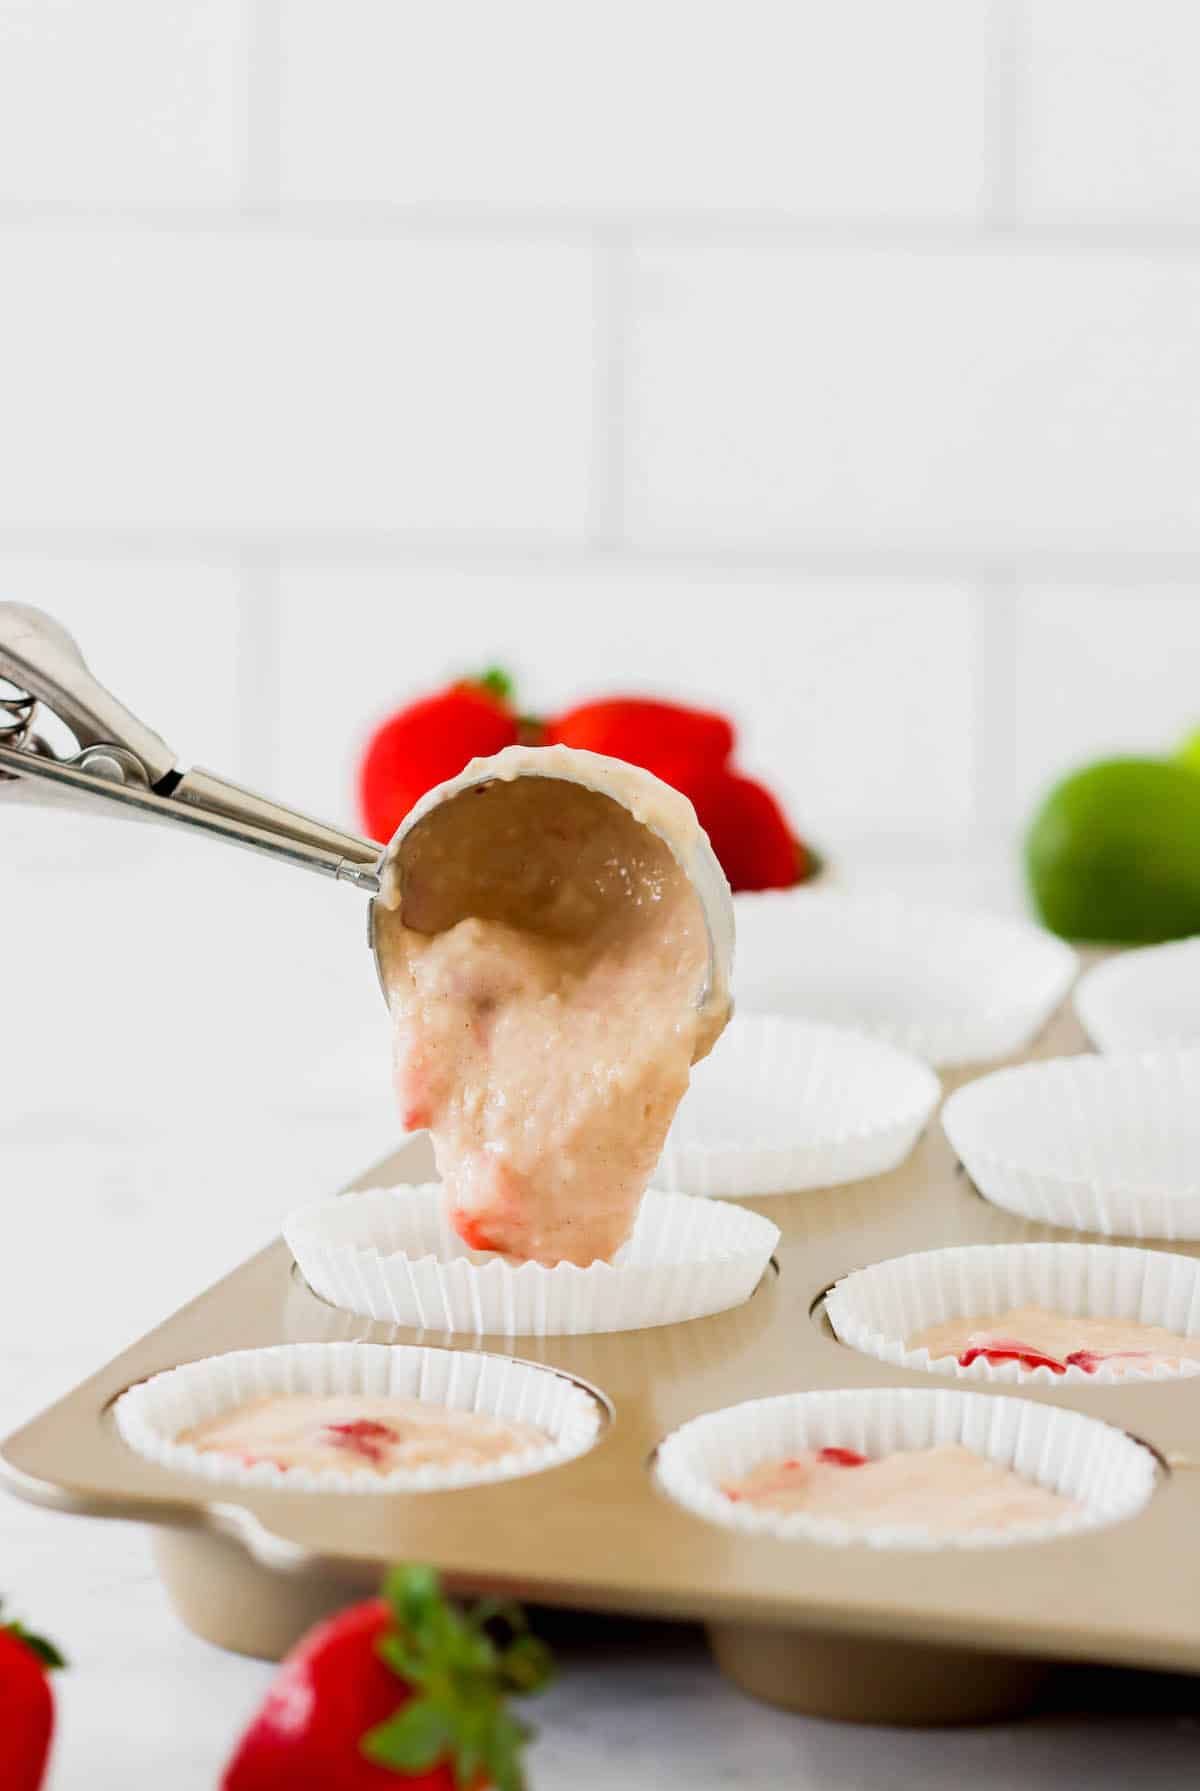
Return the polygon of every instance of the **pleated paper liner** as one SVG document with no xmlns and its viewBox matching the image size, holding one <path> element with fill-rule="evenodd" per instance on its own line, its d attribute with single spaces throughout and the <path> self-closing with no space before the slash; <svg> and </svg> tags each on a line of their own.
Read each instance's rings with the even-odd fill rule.
<svg viewBox="0 0 1200 1791">
<path fill-rule="evenodd" d="M 1036 1243 L 967 1246 L 909 1254 L 849 1274 L 826 1296 L 825 1309 L 838 1339 L 845 1345 L 894 1366 L 996 1384 L 1098 1384 L 1189 1376 L 1200 1372 L 1200 1360 L 1179 1359 L 1177 1366 L 1143 1366 L 1136 1358 L 1098 1364 L 1092 1373 L 1072 1364 L 1059 1374 L 1044 1365 L 1032 1369 L 1015 1362 L 990 1362 L 980 1357 L 964 1367 L 953 1354 L 933 1358 L 926 1348 L 910 1349 L 905 1339 L 931 1326 L 963 1318 L 976 1319 L 978 1328 L 1008 1309 L 1032 1305 L 1070 1316 L 1132 1320 L 1200 1340 L 1200 1261 L 1163 1252 L 1104 1245 Z"/>
<path fill-rule="evenodd" d="M 760 1196 L 845 1183 L 885 1173 L 906 1159 L 940 1097 L 939 1080 L 923 1062 L 887 1045 L 841 1028 L 772 1015 L 733 1019 L 715 1051 L 693 1069 L 691 1085 L 679 1107 L 654 1179 L 657 1187 L 695 1195 Z"/>
<path fill-rule="evenodd" d="M 790 1014 L 849 1027 L 883 1039 L 942 1068 L 1012 1055 L 1030 1042 L 1065 996 L 1078 966 L 1075 954 L 1061 941 L 1033 925 L 988 914 L 816 888 L 742 895 L 735 899 L 738 945 L 733 988 L 740 1011 Z"/>
<path fill-rule="evenodd" d="M 363 1316 L 400 1326 L 473 1334 L 543 1336 L 631 1330 L 680 1322 L 722 1311 L 749 1298 L 765 1269 L 780 1235 L 777 1227 L 747 1209 L 672 1193 L 648 1192 L 643 1198 L 632 1236 L 612 1260 L 591 1265 L 519 1263 L 469 1250 L 452 1230 L 440 1183 L 351 1194 L 293 1213 L 284 1224 L 284 1236 L 306 1281 L 323 1300 Z"/>
<path fill-rule="evenodd" d="M 994 1204 L 1033 1220 L 1106 1235 L 1184 1240 L 1200 1238 L 1200 1051 L 1132 1056 L 1062 1058 L 1003 1069 L 974 1081 L 951 1095 L 941 1115 L 948 1139 L 980 1192 Z"/>
<path fill-rule="evenodd" d="M 1156 1458 L 1126 1434 L 1098 1420 L 1063 1409 L 954 1389 L 916 1390 L 858 1389 L 791 1394 L 753 1401 L 695 1418 L 668 1437 L 658 1450 L 655 1472 L 661 1490 L 695 1515 L 726 1528 L 755 1535 L 836 1545 L 863 1544 L 878 1548 L 1011 1547 L 1103 1527 L 1134 1517 L 1147 1503 L 1155 1487 Z M 720 1489 L 762 1463 L 828 1447 L 850 1448 L 870 1457 L 957 1443 L 1034 1483 L 1076 1501 L 1083 1508 L 1047 1522 L 947 1536 L 923 1527 L 881 1524 L 862 1531 L 830 1518 L 766 1510 L 730 1500 Z"/>
<path fill-rule="evenodd" d="M 1200 937 L 1124 953 L 1096 966 L 1081 978 L 1074 995 L 1075 1009 L 1091 1041 L 1103 1052 L 1135 1052 L 1200 1047 Z"/>
<path fill-rule="evenodd" d="M 286 1344 L 232 1352 L 167 1370 L 128 1390 L 115 1405 L 115 1420 L 123 1440 L 139 1454 L 165 1468 L 191 1473 L 222 1484 L 318 1492 L 385 1493 L 444 1490 L 525 1476 L 550 1469 L 589 1450 L 600 1434 L 604 1416 L 595 1398 L 567 1376 L 501 1356 L 412 1346 L 357 1343 Z M 255 1399 L 290 1394 L 393 1396 L 535 1426 L 548 1434 L 549 1442 L 487 1463 L 399 1470 L 384 1476 L 348 1467 L 342 1471 L 281 1468 L 265 1461 L 248 1467 L 234 1459 L 177 1441 L 182 1432 Z"/>
</svg>

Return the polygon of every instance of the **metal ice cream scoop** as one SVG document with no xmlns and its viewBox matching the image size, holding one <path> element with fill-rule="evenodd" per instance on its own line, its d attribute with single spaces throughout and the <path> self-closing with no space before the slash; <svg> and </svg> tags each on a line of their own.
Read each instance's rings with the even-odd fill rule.
<svg viewBox="0 0 1200 1791">
<path fill-rule="evenodd" d="M 417 834 L 427 851 L 430 833 L 452 804 L 483 784 L 499 789 L 502 781 L 471 769 L 424 796 L 386 846 L 325 823 L 201 769 L 179 770 L 174 751 L 92 676 L 73 637 L 48 613 L 17 603 L 0 603 L 0 839 L 4 803 L 23 800 L 185 827 L 350 884 L 404 912 L 408 844 Z M 696 1004 L 702 1008 L 725 996 L 732 957 L 733 911 L 728 882 L 702 833 L 684 858 L 669 833 L 662 833 L 695 888 L 704 916 L 709 945 L 707 975 Z M 560 777 L 634 810 L 618 777 L 610 783 L 593 772 L 573 770 L 561 756 L 534 757 L 520 775 Z M 69 757 L 57 757 L 36 732 L 39 703 L 68 727 L 78 750 Z M 372 900 L 368 935 L 378 964 Z M 659 831 L 649 814 L 644 823 Z"/>
</svg>

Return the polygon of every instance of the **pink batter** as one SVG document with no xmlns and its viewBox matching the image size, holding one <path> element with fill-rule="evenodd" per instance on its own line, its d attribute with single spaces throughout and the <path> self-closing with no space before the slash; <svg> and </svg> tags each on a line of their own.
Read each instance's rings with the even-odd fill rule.
<svg viewBox="0 0 1200 1791">
<path fill-rule="evenodd" d="M 377 934 L 394 1016 L 397 1088 L 406 1129 L 429 1128 L 456 1231 L 470 1247 L 549 1264 L 608 1260 L 627 1238 L 695 1059 L 711 1047 L 729 1011 L 723 990 L 703 1013 L 696 1002 L 707 976 L 708 942 L 700 902 L 670 847 L 621 802 L 558 776 L 511 774 L 549 754 L 611 768 L 613 790 L 651 791 L 660 805 L 654 824 L 675 827 L 687 839 L 699 832 L 689 803 L 640 771 L 558 749 L 515 749 L 498 756 L 499 781 L 462 793 L 414 828 L 405 843 L 401 907 L 379 916 Z"/>
<path fill-rule="evenodd" d="M 366 1395 L 282 1395 L 256 1399 L 181 1433 L 176 1440 L 204 1452 L 230 1456 L 246 1467 L 268 1462 L 280 1468 L 366 1472 L 377 1476 L 425 1467 L 482 1466 L 519 1452 L 547 1445 L 549 1435 L 529 1425 L 398 1397 Z"/>
<path fill-rule="evenodd" d="M 934 1360 L 951 1355 L 966 1367 L 979 1358 L 993 1362 L 1016 1361 L 1028 1369 L 1043 1367 L 1062 1374 L 1071 1365 L 1091 1374 L 1102 1366 L 1120 1378 L 1152 1372 L 1158 1365 L 1177 1370 L 1181 1361 L 1200 1359 L 1200 1337 L 1189 1337 L 1132 1320 L 1065 1315 L 1033 1305 L 1010 1309 L 995 1316 L 959 1318 L 926 1328 L 907 1339 L 908 1350 L 926 1349 Z"/>
<path fill-rule="evenodd" d="M 1053 1521 L 1079 1511 L 1077 1503 L 1036 1484 L 956 1443 L 866 1459 L 849 1450 L 829 1449 L 762 1463 L 743 1478 L 722 1486 L 729 1499 L 769 1510 L 837 1520 L 856 1530 L 897 1526 L 950 1535 L 1019 1528 Z"/>
</svg>

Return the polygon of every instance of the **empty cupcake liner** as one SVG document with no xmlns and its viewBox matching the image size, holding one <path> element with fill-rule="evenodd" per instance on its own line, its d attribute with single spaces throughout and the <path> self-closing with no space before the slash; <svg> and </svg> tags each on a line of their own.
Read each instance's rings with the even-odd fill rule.
<svg viewBox="0 0 1200 1791">
<path fill-rule="evenodd" d="M 1081 978 L 1074 995 L 1075 1010 L 1091 1041 L 1103 1052 L 1144 1052 L 1165 1049 L 1200 1047 L 1200 937 L 1128 952 L 1097 965 Z"/>
<path fill-rule="evenodd" d="M 306 1280 L 317 1294 L 334 1305 L 382 1321 L 408 1327 L 476 1335 L 561 1335 L 638 1329 L 706 1316 L 742 1303 L 755 1289 L 781 1233 L 775 1225 L 748 1210 L 673 1193 L 646 1193 L 631 1237 L 612 1260 L 591 1265 L 515 1263 L 467 1249 L 452 1229 L 440 1183 L 352 1193 L 297 1212 L 285 1221 L 284 1236 Z"/>
<path fill-rule="evenodd" d="M 551 1370 L 496 1355 L 411 1346 L 356 1343 L 306 1343 L 237 1351 L 187 1364 L 159 1374 L 127 1391 L 116 1404 L 115 1420 L 123 1440 L 140 1455 L 166 1468 L 197 1474 L 210 1481 L 255 1488 L 365 1493 L 442 1490 L 520 1477 L 549 1469 L 586 1452 L 599 1438 L 603 1415 L 597 1400 L 576 1382 Z M 547 1446 L 520 1451 L 485 1465 L 405 1470 L 382 1476 L 352 1469 L 316 1472 L 264 1463 L 248 1466 L 176 1441 L 182 1431 L 263 1396 L 300 1393 L 390 1395 L 534 1425 L 550 1434 Z"/>
<path fill-rule="evenodd" d="M 964 1368 L 954 1356 L 932 1357 L 927 1349 L 908 1349 L 905 1339 L 926 1327 L 969 1316 L 982 1320 L 1014 1307 L 1033 1305 L 1068 1315 L 1132 1320 L 1200 1338 L 1200 1261 L 1167 1253 L 1105 1245 L 1038 1243 L 966 1246 L 912 1254 L 879 1263 L 846 1276 L 826 1295 L 825 1310 L 841 1343 L 893 1366 L 997 1384 L 1088 1385 L 1176 1378 L 1200 1373 L 1200 1360 L 1143 1368 L 1131 1360 L 1121 1372 L 1102 1363 L 1090 1374 L 1074 1364 L 1058 1375 L 1048 1367 L 1026 1368 L 1015 1362 L 991 1363 L 979 1358 Z"/>
<path fill-rule="evenodd" d="M 1077 969 L 1077 957 L 1066 944 L 1033 925 L 988 914 L 820 889 L 743 894 L 735 899 L 738 941 L 734 991 L 740 1011 L 782 1013 L 852 1027 L 910 1051 L 936 1066 L 947 1067 L 1005 1057 L 1027 1045 L 1064 998 Z"/>
<path fill-rule="evenodd" d="M 755 1535 L 841 1545 L 860 1543 L 879 1548 L 967 1548 L 1011 1545 L 1061 1537 L 1132 1518 L 1150 1500 L 1157 1468 L 1152 1453 L 1122 1432 L 1098 1420 L 1052 1406 L 958 1390 L 867 1389 L 800 1393 L 753 1401 L 695 1418 L 668 1437 L 658 1451 L 654 1473 L 662 1491 L 697 1516 L 730 1529 Z M 754 1508 L 728 1499 L 719 1488 L 765 1461 L 831 1446 L 847 1447 L 872 1456 L 958 1443 L 1083 1506 L 1081 1513 L 1014 1529 L 944 1537 L 924 1527 L 882 1525 L 858 1532 L 835 1520 Z"/>
<path fill-rule="evenodd" d="M 1200 1051 L 1132 1056 L 1063 1058 L 1003 1069 L 972 1082 L 949 1097 L 941 1115 L 948 1138 L 980 1192 L 994 1204 L 1036 1221 L 1109 1235 L 1183 1240 L 1200 1238 Z"/>
<path fill-rule="evenodd" d="M 694 1195 L 758 1196 L 823 1187 L 885 1173 L 907 1157 L 940 1097 L 939 1080 L 924 1063 L 889 1046 L 844 1029 L 776 1016 L 752 1016 L 732 1021 L 713 1053 L 693 1069 L 691 1085 L 678 1108 L 654 1180 L 658 1187 Z"/>
</svg>

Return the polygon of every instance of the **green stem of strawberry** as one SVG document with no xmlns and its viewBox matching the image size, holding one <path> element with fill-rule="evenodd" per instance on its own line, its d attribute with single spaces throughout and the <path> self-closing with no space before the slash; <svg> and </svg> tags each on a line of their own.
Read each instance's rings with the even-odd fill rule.
<svg viewBox="0 0 1200 1791">
<path fill-rule="evenodd" d="M 464 682 L 485 691 L 506 706 L 510 712 L 515 710 L 515 680 L 505 668 L 491 665 L 478 675 L 470 677 Z M 520 743 L 524 745 L 538 745 L 543 743 L 547 724 L 543 718 L 531 714 L 517 713 L 516 717 Z"/>
<path fill-rule="evenodd" d="M 799 878 L 800 882 L 810 882 L 816 879 L 825 867 L 825 859 L 809 842 L 796 840 L 797 858 L 801 873 Z"/>
<path fill-rule="evenodd" d="M 503 667 L 491 666 L 478 675 L 469 678 L 465 681 L 487 691 L 501 701 L 511 706 L 515 685 L 512 676 Z"/>
<path fill-rule="evenodd" d="M 377 1645 L 380 1656 L 414 1694 L 394 1717 L 370 1731 L 360 1744 L 366 1757 L 401 1774 L 424 1772 L 443 1760 L 453 1766 L 457 1784 L 466 1787 L 488 1782 L 501 1791 L 525 1791 L 520 1756 L 530 1732 L 507 1710 L 506 1697 L 534 1693 L 546 1684 L 552 1671 L 549 1652 L 529 1631 L 520 1607 L 488 1600 L 463 1613 L 444 1599 L 434 1570 L 416 1566 L 393 1569 L 383 1589 L 395 1621 Z"/>
<path fill-rule="evenodd" d="M 47 1670 L 59 1670 L 66 1667 L 67 1661 L 55 1645 L 43 1637 L 30 1631 L 18 1621 L 0 1622 L 0 1628 L 22 1641 L 36 1656 Z"/>
</svg>

